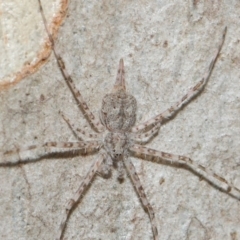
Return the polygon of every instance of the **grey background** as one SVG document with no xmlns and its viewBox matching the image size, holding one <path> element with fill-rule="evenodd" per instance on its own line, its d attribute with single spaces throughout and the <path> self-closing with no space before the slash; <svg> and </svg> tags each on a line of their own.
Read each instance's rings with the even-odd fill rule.
<svg viewBox="0 0 240 240">
<path fill-rule="evenodd" d="M 134 95 L 138 102 L 138 115 L 137 122 L 141 122 L 164 110 L 184 95 L 188 89 L 200 80 L 207 68 L 220 41 L 224 26 L 228 26 L 228 31 L 223 49 L 210 80 L 202 94 L 180 112 L 174 119 L 163 126 L 159 134 L 149 145 L 153 148 L 167 152 L 189 156 L 197 162 L 223 176 L 236 186 L 240 186 L 240 160 L 239 153 L 240 139 L 239 68 L 240 36 L 239 23 L 240 2 L 236 1 L 150 1 L 81 1 L 71 0 L 68 15 L 59 33 L 56 48 L 60 51 L 69 72 L 94 113 L 98 115 L 103 96 L 110 91 L 114 83 L 119 59 L 124 58 L 128 91 Z M 214 188 L 189 171 L 132 158 L 144 188 L 155 212 L 161 239 L 240 239 L 239 222 L 240 202 Z M 65 204 L 78 187 L 96 156 L 90 155 L 76 158 L 47 159 L 34 163 L 0 168 L 0 239 L 54 239 L 60 222 Z M 75 139 L 70 130 L 58 113 L 60 109 L 77 125 L 92 131 L 83 115 L 79 110 L 57 67 L 55 59 L 52 55 L 47 64 L 34 74 L 24 79 L 19 83 L 0 92 L 0 146 L 2 151 L 18 146 L 44 143 L 46 141 L 74 141 Z M 111 179 L 96 177 L 89 190 L 71 216 L 65 234 L 65 239 L 153 239 L 148 216 L 144 211 L 128 178 L 122 184 L 118 184 L 115 170 Z M 43 38 L 37 39 L 38 46 L 46 37 L 41 19 L 36 22 Z M 36 2 L 34 9 L 39 8 Z"/>
</svg>

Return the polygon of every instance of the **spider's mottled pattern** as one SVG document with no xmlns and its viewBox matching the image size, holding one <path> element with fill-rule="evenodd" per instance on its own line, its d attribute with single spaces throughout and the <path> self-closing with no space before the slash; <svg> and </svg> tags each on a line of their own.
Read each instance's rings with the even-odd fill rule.
<svg viewBox="0 0 240 240">
<path fill-rule="evenodd" d="M 165 111 L 145 122 L 141 124 L 135 125 L 137 104 L 136 100 L 131 94 L 127 93 L 125 85 L 124 64 L 121 58 L 119 65 L 116 82 L 111 93 L 105 95 L 102 101 L 102 106 L 99 119 L 93 114 L 84 100 L 81 94 L 76 88 L 74 83 L 67 71 L 63 61 L 57 52 L 55 48 L 53 39 L 46 26 L 47 26 L 40 0 L 39 0 L 40 8 L 48 35 L 52 45 L 53 51 L 63 76 L 77 102 L 85 114 L 92 127 L 98 133 L 94 134 L 89 134 L 78 128 L 62 113 L 60 113 L 75 134 L 80 136 L 85 141 L 71 142 L 46 142 L 41 146 L 33 145 L 26 148 L 20 148 L 4 152 L 0 157 L 5 162 L 0 165 L 14 164 L 36 160 L 51 153 L 56 152 L 87 150 L 89 151 L 94 150 L 99 152 L 97 158 L 93 163 L 81 184 L 76 192 L 70 199 L 66 206 L 60 226 L 56 236 L 58 240 L 63 238 L 65 227 L 71 212 L 82 196 L 83 192 L 87 189 L 97 172 L 105 176 L 109 175 L 114 165 L 118 172 L 118 178 L 121 182 L 125 175 L 124 172 L 126 168 L 143 206 L 149 216 L 151 224 L 153 236 L 155 240 L 159 238 L 158 228 L 153 208 L 148 200 L 134 166 L 130 159 L 131 155 L 138 156 L 146 160 L 146 156 L 156 162 L 166 161 L 178 163 L 181 165 L 186 165 L 211 181 L 218 187 L 239 199 L 240 199 L 240 190 L 234 186 L 224 178 L 202 166 L 196 163 L 190 158 L 159 151 L 141 146 L 156 136 L 162 124 L 167 120 L 174 116 L 181 108 L 192 100 L 205 86 L 211 74 L 220 52 L 223 45 L 226 33 L 226 27 L 224 30 L 221 42 L 203 78 L 193 87 L 177 102 Z"/>
</svg>

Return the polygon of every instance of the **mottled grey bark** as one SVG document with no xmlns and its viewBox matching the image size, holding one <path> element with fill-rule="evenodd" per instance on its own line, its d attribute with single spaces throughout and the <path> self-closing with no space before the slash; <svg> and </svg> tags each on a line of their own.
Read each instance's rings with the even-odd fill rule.
<svg viewBox="0 0 240 240">
<path fill-rule="evenodd" d="M 69 7 L 69 15 L 60 31 L 56 44 L 75 83 L 97 116 L 103 96 L 112 89 L 116 76 L 116 71 L 120 57 L 124 59 L 128 91 L 135 96 L 138 102 L 137 122 L 144 121 L 164 110 L 184 95 L 200 79 L 207 68 L 214 52 L 220 41 L 223 28 L 228 25 L 228 31 L 223 49 L 210 80 L 202 94 L 180 112 L 174 119 L 163 126 L 159 134 L 148 146 L 156 149 L 176 154 L 186 155 L 223 176 L 237 186 L 240 186 L 240 165 L 239 148 L 240 144 L 239 63 L 240 43 L 239 19 L 240 6 L 239 1 L 182 1 L 178 0 L 172 1 L 90 1 L 71 0 Z M 62 216 L 62 212 L 66 203 L 78 187 L 96 156 L 90 155 L 81 157 L 44 159 L 38 162 L 11 167 L 0 167 L 0 239 L 54 239 Z M 142 160 L 132 159 L 156 215 L 161 240 L 170 239 L 192 239 L 197 236 L 201 239 L 240 239 L 239 220 L 240 202 L 217 190 L 191 172 L 174 166 L 160 165 Z M 74 141 L 75 137 L 58 112 L 62 111 L 78 126 L 92 131 L 65 83 L 52 55 L 50 60 L 34 74 L 22 80 L 17 84 L 0 91 L 0 147 L 1 151 L 24 145 L 41 144 L 46 141 Z M 66 239 L 153 239 L 148 216 L 144 211 L 128 178 L 120 185 L 115 171 L 108 181 L 97 176 L 82 200 L 71 216 L 64 235 Z M 43 28 L 37 2 L 25 9 L 27 15 L 36 14 L 36 22 L 29 17 L 30 25 Z M 1 62 L 0 69 L 12 64 L 17 52 L 21 51 L 21 44 L 7 54 L 13 54 Z M 31 36 L 30 31 L 12 32 L 7 38 L 24 33 L 26 39 L 35 39 L 36 35 Z M 33 55 L 40 50 L 36 47 L 44 41 L 40 38 L 27 52 Z M 20 2 L 16 0 L 12 3 L 12 8 L 17 9 Z M 21 68 L 15 63 L 13 67 L 13 73 Z M 45 34 L 42 29 L 39 33 L 45 40 Z M 5 56 L 4 49 L 0 48 L 1 56 Z"/>
</svg>

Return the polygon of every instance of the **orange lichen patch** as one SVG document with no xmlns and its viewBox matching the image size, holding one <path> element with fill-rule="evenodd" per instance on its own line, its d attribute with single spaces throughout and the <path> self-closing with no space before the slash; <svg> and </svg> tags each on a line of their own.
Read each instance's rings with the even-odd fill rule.
<svg viewBox="0 0 240 240">
<path fill-rule="evenodd" d="M 1 79 L 0 86 L 0 90 L 3 90 L 16 84 L 23 79 L 28 76 L 36 72 L 40 67 L 46 63 L 50 55 L 52 50 L 50 41 L 48 37 L 47 36 L 41 48 L 37 53 L 36 51 L 36 58 L 32 62 L 28 62 L 24 64 L 21 70 L 8 76 L 4 79 Z M 49 31 L 52 35 L 54 39 L 55 39 L 58 33 L 60 27 L 65 17 L 67 12 L 68 4 L 69 0 L 61 0 L 60 7 L 56 14 L 53 17 L 48 24 Z"/>
</svg>

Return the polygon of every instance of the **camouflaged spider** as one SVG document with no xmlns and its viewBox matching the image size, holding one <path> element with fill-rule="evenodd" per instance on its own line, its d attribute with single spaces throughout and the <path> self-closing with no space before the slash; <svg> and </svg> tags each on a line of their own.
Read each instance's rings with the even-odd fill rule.
<svg viewBox="0 0 240 240">
<path fill-rule="evenodd" d="M 1 157 L 5 160 L 5 164 L 14 164 L 31 160 L 38 159 L 50 153 L 58 151 L 58 152 L 73 151 L 86 149 L 91 150 L 99 150 L 99 156 L 93 163 L 81 184 L 73 197 L 71 197 L 65 208 L 64 213 L 56 239 L 62 239 L 67 221 L 73 208 L 93 179 L 96 173 L 100 171 L 103 175 L 107 175 L 111 172 L 113 164 L 117 167 L 119 180 L 124 179 L 124 166 L 130 177 L 144 208 L 148 214 L 150 219 L 154 240 L 158 239 L 159 236 L 154 211 L 146 196 L 134 166 L 129 158 L 132 154 L 149 157 L 156 162 L 160 162 L 161 159 L 166 161 L 180 163 L 188 166 L 201 174 L 213 179 L 218 183 L 216 184 L 239 198 L 240 190 L 234 186 L 222 177 L 198 164 L 188 157 L 175 155 L 141 146 L 155 136 L 164 122 L 173 116 L 180 110 L 182 106 L 190 102 L 205 86 L 211 74 L 220 52 L 223 45 L 226 33 L 226 27 L 224 30 L 221 42 L 213 58 L 207 71 L 202 79 L 193 87 L 178 101 L 165 111 L 145 122 L 135 126 L 136 112 L 137 106 L 136 99 L 126 91 L 123 59 L 120 60 L 116 81 L 112 91 L 103 98 L 101 111 L 100 120 L 91 112 L 87 104 L 84 100 L 67 71 L 63 61 L 57 52 L 55 48 L 53 39 L 46 26 L 47 26 L 40 0 L 39 0 L 40 8 L 46 30 L 52 45 L 52 48 L 63 76 L 73 95 L 97 134 L 89 134 L 82 130 L 75 127 L 68 118 L 61 114 L 64 119 L 74 132 L 81 135 L 83 139 L 88 139 L 88 141 L 68 142 L 47 142 L 40 146 L 35 145 L 27 147 L 4 152 Z M 100 140 L 99 134 L 104 135 L 104 141 Z"/>
</svg>

